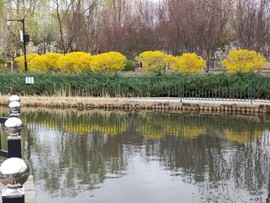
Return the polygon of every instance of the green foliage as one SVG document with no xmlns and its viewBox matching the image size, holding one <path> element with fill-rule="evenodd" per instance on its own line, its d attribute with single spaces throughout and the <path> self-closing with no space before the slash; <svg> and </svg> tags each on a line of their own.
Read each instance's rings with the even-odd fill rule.
<svg viewBox="0 0 270 203">
<path fill-rule="evenodd" d="M 3 72 L 7 71 L 6 70 L 6 65 L 5 67 L 6 61 L 2 58 L 0 58 L 0 73 Z"/>
<path fill-rule="evenodd" d="M 5 64 L 6 62 L 6 60 L 2 58 L 0 58 L 0 64 Z"/>
<path fill-rule="evenodd" d="M 7 70 L 4 64 L 0 64 L 0 74 L 7 72 Z"/>
<path fill-rule="evenodd" d="M 239 99 L 249 99 L 251 98 L 270 99 L 270 78 L 263 75 L 238 73 L 234 74 L 208 74 L 202 75 L 200 74 L 186 75 L 175 74 L 160 76 L 123 77 L 118 74 L 95 73 L 91 72 L 87 73 L 51 74 L 53 73 L 31 73 L 30 75 L 34 77 L 35 81 L 33 85 L 25 84 L 25 74 L 19 73 L 8 73 L 4 72 L 0 74 L 0 94 L 38 95 L 55 96 L 61 95 L 66 96 L 108 96 L 113 97 L 117 96 L 134 97 L 174 97 L 197 98 L 205 98 L 226 99 L 230 98 Z"/>
<path fill-rule="evenodd" d="M 135 68 L 132 61 L 131 60 L 127 60 L 126 59 L 125 64 L 123 71 L 135 71 Z"/>
</svg>

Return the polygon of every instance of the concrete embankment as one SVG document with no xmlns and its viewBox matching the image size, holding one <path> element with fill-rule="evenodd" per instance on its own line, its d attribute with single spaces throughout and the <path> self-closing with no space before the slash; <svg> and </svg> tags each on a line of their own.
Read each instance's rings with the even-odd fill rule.
<svg viewBox="0 0 270 203">
<path fill-rule="evenodd" d="M 229 101 L 209 100 L 205 99 L 201 100 L 198 99 L 194 100 L 184 100 L 177 98 L 108 98 L 86 97 L 37 97 L 35 96 L 31 97 L 21 96 L 21 107 L 33 107 L 56 108 L 66 109 L 69 108 L 74 108 L 80 110 L 84 110 L 97 108 L 108 109 L 131 110 L 152 110 L 175 111 L 191 111 L 211 113 L 233 113 L 249 115 L 256 115 L 261 114 L 263 115 L 270 114 L 270 100 L 257 101 Z M 0 106 L 7 106 L 9 96 L 0 96 Z"/>
</svg>

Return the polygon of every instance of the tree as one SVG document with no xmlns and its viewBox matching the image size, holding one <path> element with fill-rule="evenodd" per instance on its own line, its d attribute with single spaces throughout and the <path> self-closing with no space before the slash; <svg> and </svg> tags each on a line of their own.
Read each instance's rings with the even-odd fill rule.
<svg viewBox="0 0 270 203">
<path fill-rule="evenodd" d="M 39 6 L 44 2 L 41 0 L 6 0 L 2 5 L 4 6 L 3 17 L 3 22 L 6 27 L 6 23 L 8 19 L 15 19 L 19 20 L 24 19 L 25 24 L 25 28 L 27 33 L 32 31 L 32 27 L 30 22 L 32 22 L 38 6 Z M 3 31 L 9 34 L 4 34 L 2 39 L 6 42 L 5 45 L 5 51 L 3 51 L 12 57 L 13 57 L 14 53 L 19 52 L 19 49 L 22 49 L 22 45 L 20 42 L 20 36 L 19 31 L 22 30 L 22 25 L 23 24 L 18 21 L 9 22 L 11 26 L 8 26 L 8 28 L 4 27 Z"/>
<path fill-rule="evenodd" d="M 77 1 L 72 6 L 70 12 L 65 22 L 66 31 L 67 39 L 67 47 L 68 51 L 82 51 L 89 52 L 93 50 L 96 44 L 97 20 L 96 20 L 98 13 L 98 1 L 96 0 L 92 0 L 87 2 L 87 5 L 83 0 L 79 0 Z"/>
<path fill-rule="evenodd" d="M 237 5 L 236 3 L 234 21 L 233 19 L 232 27 L 235 33 L 235 38 L 238 44 L 238 46 L 244 49 L 254 50 L 262 53 L 266 57 L 270 57 L 270 49 L 269 45 L 270 39 L 270 1 L 264 0 L 238 0 Z"/>
<path fill-rule="evenodd" d="M 207 59 L 208 64 L 211 63 L 211 58 L 213 57 L 214 53 L 220 45 L 226 39 L 227 35 L 227 28 L 229 20 L 231 16 L 231 9 L 233 5 L 233 1 L 229 0 L 199 0 L 195 1 L 189 0 L 167 0 L 168 6 L 168 25 L 169 23 L 168 35 L 170 38 L 171 50 L 173 50 L 175 54 L 180 54 L 184 52 L 194 52 L 201 55 Z"/>
<path fill-rule="evenodd" d="M 72 6 L 75 2 L 77 0 L 63 0 L 63 2 L 60 1 L 62 0 L 53 0 L 54 6 L 55 6 L 56 18 L 59 26 L 60 40 L 61 47 L 64 54 L 67 52 L 66 42 L 65 35 L 65 31 L 64 22 L 69 14 L 70 14 L 70 10 Z"/>
<path fill-rule="evenodd" d="M 195 53 L 207 59 L 208 69 L 211 65 L 215 52 L 226 43 L 236 42 L 238 48 L 253 50 L 261 53 L 266 57 L 270 57 L 270 0 L 162 0 L 158 1 L 144 0 L 7 0 L 0 2 L 0 18 L 2 15 L 0 38 L 1 42 L 0 53 L 10 53 L 21 48 L 18 31 L 21 27 L 20 23 L 14 23 L 7 30 L 6 23 L 7 18 L 21 19 L 25 17 L 26 29 L 35 45 L 47 42 L 47 44 L 57 41 L 63 52 L 66 53 L 75 51 L 94 52 L 98 53 L 102 52 L 117 51 L 122 53 L 130 59 L 147 50 L 160 50 L 169 54 L 178 55 L 188 52 Z M 1 9 L 2 3 L 5 9 Z"/>
<path fill-rule="evenodd" d="M 101 16 L 98 33 L 98 47 L 103 51 L 116 50 L 128 56 L 128 58 L 132 58 L 141 52 L 151 49 L 156 49 L 155 30 L 155 22 L 154 24 L 155 17 L 154 10 L 151 3 L 141 0 L 136 1 L 124 0 L 113 0 L 109 1 L 108 0 L 106 5 L 102 11 Z"/>
</svg>

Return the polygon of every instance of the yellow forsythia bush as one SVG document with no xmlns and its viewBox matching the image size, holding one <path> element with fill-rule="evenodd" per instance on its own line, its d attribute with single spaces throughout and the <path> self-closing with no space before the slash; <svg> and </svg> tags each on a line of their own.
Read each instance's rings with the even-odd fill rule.
<svg viewBox="0 0 270 203">
<path fill-rule="evenodd" d="M 29 62 L 29 67 L 33 70 L 41 72 L 56 71 L 58 72 L 59 70 L 58 65 L 58 61 L 61 56 L 62 58 L 62 54 L 56 53 L 47 53 L 43 55 L 39 55 Z"/>
<path fill-rule="evenodd" d="M 206 61 L 200 56 L 194 53 L 185 53 L 180 56 L 176 57 L 174 62 L 172 65 L 173 70 L 178 71 L 184 73 L 199 73 L 203 70 L 202 69 L 206 67 Z"/>
<path fill-rule="evenodd" d="M 118 52 L 106 52 L 108 53 L 103 53 L 98 55 L 92 56 L 92 58 L 90 62 L 90 69 L 95 72 L 99 71 L 110 72 L 115 72 L 124 69 L 126 58 L 125 56 Z"/>
<path fill-rule="evenodd" d="M 254 72 L 262 68 L 267 64 L 267 60 L 259 53 L 255 52 L 257 51 L 243 50 L 231 50 L 226 58 L 222 61 L 222 65 L 226 67 L 229 73 L 230 72 Z"/>
<path fill-rule="evenodd" d="M 29 63 L 30 64 L 32 60 L 39 56 L 39 55 L 35 53 L 30 53 L 32 54 L 26 54 L 27 63 L 28 66 L 28 70 L 31 71 L 35 70 L 35 68 L 30 66 L 31 65 L 28 65 Z M 20 70 L 24 70 L 24 54 L 23 56 L 17 57 L 16 56 L 15 61 L 18 65 L 18 67 Z"/>
<path fill-rule="evenodd" d="M 139 63 L 141 63 L 143 68 L 146 72 L 151 71 L 153 72 L 162 70 L 163 69 L 166 67 L 166 60 L 167 56 L 164 52 L 160 51 L 146 51 L 144 52 L 143 52 L 138 56 L 134 59 Z"/>
<path fill-rule="evenodd" d="M 176 57 L 172 55 L 167 55 L 164 62 L 165 62 L 166 66 L 166 68 L 170 69 L 172 66 L 172 64 L 174 64 L 177 58 L 178 57 Z"/>
<path fill-rule="evenodd" d="M 86 71 L 90 70 L 90 63 L 92 58 L 91 54 L 83 52 L 72 52 L 62 56 L 58 59 L 58 66 L 61 72 L 79 72 Z"/>
</svg>

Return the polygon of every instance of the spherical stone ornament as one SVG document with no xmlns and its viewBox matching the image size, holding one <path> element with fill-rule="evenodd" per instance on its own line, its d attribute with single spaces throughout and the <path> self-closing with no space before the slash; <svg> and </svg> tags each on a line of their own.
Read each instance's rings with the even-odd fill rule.
<svg viewBox="0 0 270 203">
<path fill-rule="evenodd" d="M 18 101 L 13 101 L 9 103 L 10 112 L 13 113 L 20 112 L 21 105 L 20 104 Z"/>
<path fill-rule="evenodd" d="M 21 106 L 19 102 L 17 101 L 13 101 L 9 103 L 9 108 L 19 108 Z"/>
<path fill-rule="evenodd" d="M 20 97 L 17 95 L 13 95 L 9 97 L 9 102 L 15 101 L 20 102 Z"/>
<path fill-rule="evenodd" d="M 4 124 L 5 125 L 5 129 L 6 133 L 10 136 L 17 136 L 21 133 L 22 129 L 22 122 L 20 118 L 15 117 L 11 117 L 7 119 Z"/>
<path fill-rule="evenodd" d="M 13 158 L 9 158 L 2 163 L 0 167 L 0 178 L 1 182 L 9 188 L 20 188 L 27 180 L 29 176 L 29 168 L 26 162 L 22 159 L 15 157 L 11 157 Z"/>
</svg>

